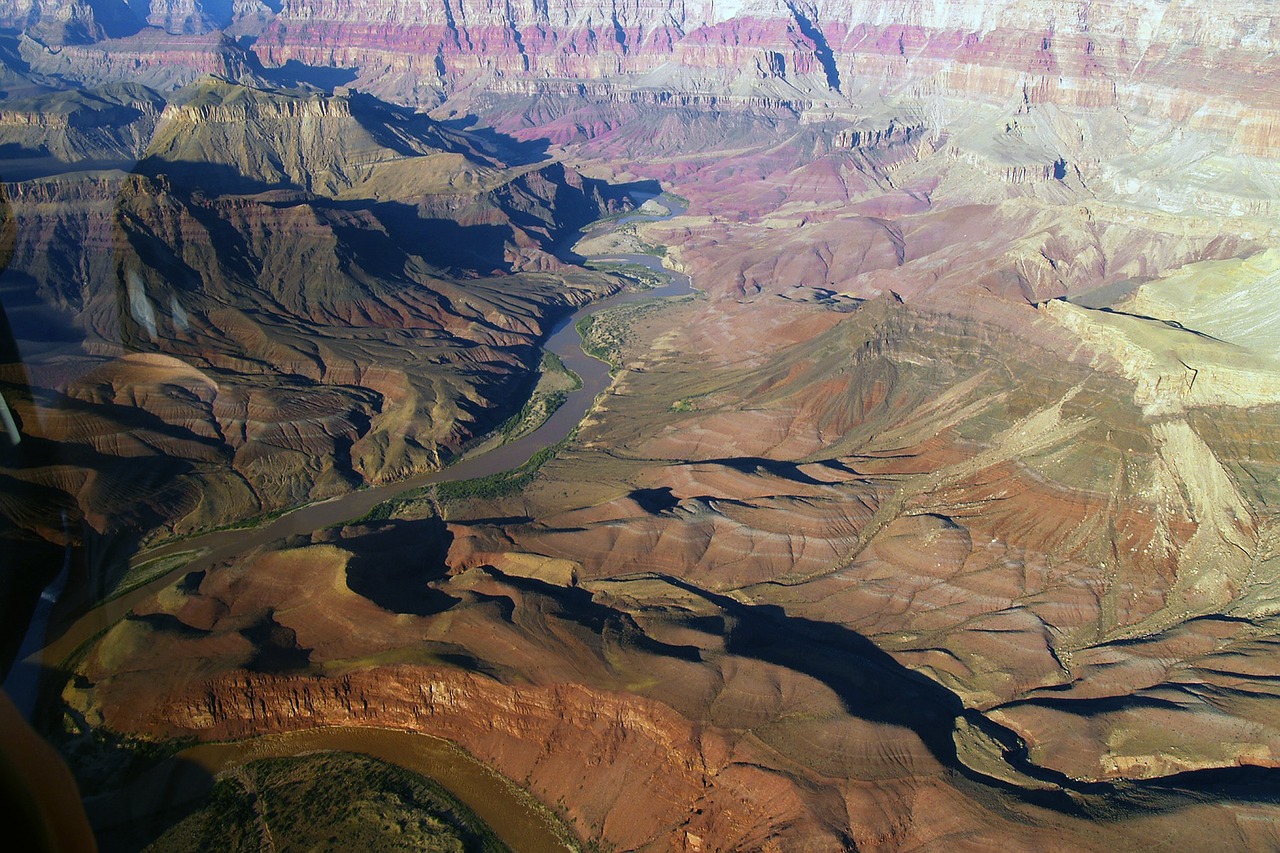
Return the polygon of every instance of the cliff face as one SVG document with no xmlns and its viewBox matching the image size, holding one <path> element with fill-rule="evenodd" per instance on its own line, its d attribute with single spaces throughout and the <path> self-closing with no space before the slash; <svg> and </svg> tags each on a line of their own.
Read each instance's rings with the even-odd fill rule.
<svg viewBox="0 0 1280 853">
<path fill-rule="evenodd" d="M 645 492 L 524 526 L 405 518 L 333 529 L 183 579 L 138 605 L 95 644 L 63 697 L 89 724 L 151 736 L 220 739 L 328 725 L 382 726 L 447 737 L 566 812 L 587 837 L 630 849 L 899 849 L 959 838 L 980 850 L 1004 838 L 1033 849 L 1099 850 L 1096 825 L 1049 792 L 1074 777 L 1136 778 L 1220 763 L 1274 764 L 1279 743 L 1267 726 L 1265 700 L 1237 703 L 1216 713 L 1184 705 L 1148 714 L 1165 678 L 1194 690 L 1229 688 L 1254 637 L 1238 623 L 1202 621 L 1139 643 L 1078 649 L 1060 665 L 1095 670 L 1081 683 L 1062 672 L 1050 645 L 1073 620 L 1089 617 L 1104 579 L 1075 559 L 1046 564 L 1029 537 L 997 545 L 980 540 L 991 529 L 1035 528 L 1035 510 L 1053 506 L 1065 541 L 1081 515 L 1098 509 L 1083 492 L 1058 495 L 1010 465 L 992 488 L 992 471 L 950 485 L 965 496 L 919 492 L 858 559 L 808 584 L 787 571 L 825 564 L 822 539 L 847 541 L 888 518 L 865 487 L 867 479 L 910 477 L 919 455 L 874 466 L 869 455 L 807 465 L 675 464 L 644 476 Z M 1138 806 L 1106 785 L 1074 786 L 1072 797 L 1120 811 L 1105 827 L 1107 839 L 1136 844 L 1155 831 L 1196 847 L 1235 826 L 1232 810 L 1138 781 Z M 536 504 L 598 485 L 553 479 L 531 497 Z M 1096 698 L 1123 683 L 1143 685 L 1135 705 Z M 698 587 L 699 582 L 757 591 L 751 604 Z M 733 570 L 768 569 L 771 583 L 746 587 Z M 1241 830 L 1255 846 L 1274 837 L 1266 821 Z M 951 692 L 968 687 L 965 699 L 1011 728 L 992 726 Z M 1110 732 L 1124 739 L 1102 757 L 1089 746 Z M 1184 780 L 1194 797 L 1212 796 L 1212 781 Z M 949 520 L 936 514 L 949 499 L 969 509 Z M 1022 762 L 1013 730 L 1027 736 L 1033 761 Z M 849 624 L 854 622 L 894 650 L 886 655 Z M 1134 606 L 1122 584 L 1106 606 Z M 634 535 L 651 543 L 643 559 L 628 541 Z M 1180 744 L 1174 753 L 1151 747 L 1162 739 Z M 1141 608 L 1162 594 L 1157 587 L 1142 594 Z M 1174 657 L 1195 659 L 1193 667 L 1169 666 Z M 1039 763 L 1068 775 L 1037 775 Z M 937 457 L 961 454 L 935 443 Z"/>
<path fill-rule="evenodd" d="M 209 74 L 232 80 L 252 80 L 245 53 L 220 32 L 215 31 L 202 34 L 170 34 L 158 29 L 146 28 L 130 36 L 85 44 L 76 44 L 57 47 L 24 37 L 18 46 L 21 59 L 29 71 L 39 75 L 73 81 L 88 87 L 121 83 L 141 84 L 164 91 L 172 91 L 190 84 Z"/>
<path fill-rule="evenodd" d="M 1105 4 L 1049 2 L 898 4 L 840 1 L 803 4 L 771 2 L 693 6 L 682 3 L 412 3 L 390 6 L 297 0 L 285 4 L 254 49 L 268 66 L 288 61 L 356 68 L 375 85 L 396 85 L 391 78 L 411 72 L 439 78 L 445 87 L 482 72 L 498 79 L 609 78 L 622 87 L 684 89 L 683 81 L 702 80 L 702 86 L 770 89 L 838 106 L 865 94 L 926 96 L 1122 108 L 1181 120 L 1214 103 L 1224 131 L 1233 120 L 1244 122 L 1236 142 L 1256 145 L 1257 128 L 1275 125 L 1275 70 L 1265 61 L 1280 32 L 1265 3 L 1233 4 L 1230 12 L 1212 11 L 1190 3 Z"/>
<path fill-rule="evenodd" d="M 512 779 L 523 779 L 546 802 L 573 802 L 567 809 L 573 818 L 611 827 L 610 841 L 630 847 L 656 843 L 669 849 L 683 849 L 685 839 L 678 827 L 688 822 L 695 805 L 727 799 L 712 819 L 700 820 L 702 833 L 729 843 L 735 836 L 771 834 L 745 822 L 746 810 L 709 788 L 708 775 L 724 768 L 707 765 L 707 752 L 722 760 L 723 744 L 715 733 L 703 733 L 660 703 L 570 684 L 522 690 L 456 671 L 432 671 L 405 667 L 358 673 L 336 682 L 245 673 L 230 675 L 188 699 L 185 708 L 165 708 L 162 732 L 199 732 L 201 737 L 232 738 L 325 725 L 369 725 L 431 732 L 459 744 Z M 583 777 L 566 771 L 574 766 L 593 769 L 590 796 L 575 790 Z M 137 723 L 119 721 L 138 731 Z"/>
<path fill-rule="evenodd" d="M 167 87 L 186 84 L 204 71 L 243 80 L 250 71 L 233 45 L 215 43 L 219 28 L 253 35 L 244 41 L 267 69 L 304 66 L 351 69 L 359 87 L 396 101 L 431 106 L 464 91 L 556 92 L 568 81 L 677 99 L 695 95 L 751 99 L 856 115 L 880 97 L 896 107 L 899 119 L 923 118 L 935 134 L 945 133 L 965 104 L 1105 110 L 1178 123 L 1253 156 L 1272 154 L 1280 121 L 1279 73 L 1268 59 L 1280 34 L 1265 2 L 1244 2 L 1219 12 L 1183 2 L 1123 4 L 1033 2 L 898 4 L 848 0 L 810 3 L 557 2 L 553 3 L 437 0 L 386 4 L 291 0 L 274 12 L 258 2 L 215 7 L 158 1 L 145 5 L 9 3 L 0 20 L 33 36 L 22 52 L 31 69 L 95 84 L 130 79 Z"/>
<path fill-rule="evenodd" d="M 165 102 L 159 94 L 140 86 L 124 84 L 89 90 L 71 91 L 52 96 L 7 99 L 0 108 L 0 145 L 6 145 L 16 154 L 7 159 L 4 177 L 11 180 L 56 172 L 75 162 L 129 162 L 138 160 L 148 144 Z"/>
<path fill-rule="evenodd" d="M 198 0 L 8 0 L 0 6 L 0 26 L 23 31 L 46 44 L 59 45 L 94 42 L 102 39 L 131 35 L 144 26 L 152 26 L 173 34 L 199 34 L 226 27 L 235 19 L 265 11 L 267 7 L 258 0 L 233 0 L 229 2 L 202 2 Z"/>
<path fill-rule="evenodd" d="M 59 45 L 91 42 L 104 38 L 107 34 L 98 21 L 92 3 L 82 0 L 8 0 L 0 5 L 0 26 L 10 29 L 23 31 L 50 44 Z"/>
</svg>

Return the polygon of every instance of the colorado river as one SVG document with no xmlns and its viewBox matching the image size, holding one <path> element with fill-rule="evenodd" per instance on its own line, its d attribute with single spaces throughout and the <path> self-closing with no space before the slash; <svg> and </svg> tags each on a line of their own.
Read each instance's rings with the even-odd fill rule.
<svg viewBox="0 0 1280 853">
<path fill-rule="evenodd" d="M 510 470 L 526 462 L 534 453 L 567 437 L 611 382 L 608 365 L 584 353 L 576 325 L 583 317 L 621 304 L 690 293 L 692 283 L 688 275 L 666 268 L 656 256 L 640 254 L 594 256 L 589 260 L 638 264 L 668 276 L 667 284 L 647 290 L 623 292 L 587 305 L 557 321 L 543 346 L 558 355 L 567 367 L 581 378 L 583 387 L 570 393 L 562 406 L 535 431 L 477 456 L 465 457 L 446 469 L 419 475 L 398 482 L 366 488 L 298 508 L 254 528 L 217 531 L 171 542 L 135 556 L 135 563 L 187 551 L 205 550 L 200 556 L 139 587 L 106 602 L 83 615 L 27 662 L 57 667 L 85 642 L 126 616 L 139 603 L 187 573 L 205 570 L 248 550 L 294 535 L 300 535 L 361 517 L 382 502 L 425 485 L 476 478 Z M 661 221 L 683 214 L 685 206 L 667 200 L 667 215 L 632 214 L 593 229 L 587 236 L 635 221 Z"/>
</svg>

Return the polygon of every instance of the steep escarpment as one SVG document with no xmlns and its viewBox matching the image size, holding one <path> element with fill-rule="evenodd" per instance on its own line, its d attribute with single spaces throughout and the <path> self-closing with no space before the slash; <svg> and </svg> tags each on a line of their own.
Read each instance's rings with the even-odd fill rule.
<svg viewBox="0 0 1280 853">
<path fill-rule="evenodd" d="M 99 21 L 93 4 L 84 0 L 74 0 L 62 3 L 45 0 L 10 0 L 0 6 L 0 24 L 7 29 L 24 31 L 48 43 L 57 45 L 90 42 L 106 37 L 105 29 Z"/>
<path fill-rule="evenodd" d="M 211 74 L 234 80 L 252 81 L 254 77 L 248 55 L 220 30 L 201 34 L 173 34 L 150 28 L 145 28 L 130 35 L 82 44 L 54 46 L 32 38 L 20 37 L 16 50 L 24 70 L 53 79 L 86 86 L 96 86 L 114 83 L 138 83 L 170 92 Z"/>
<path fill-rule="evenodd" d="M 938 126 L 964 113 L 964 103 L 1115 111 L 1183 124 L 1255 155 L 1273 151 L 1277 108 L 1268 51 L 1275 38 L 1273 19 L 1261 3 L 1236 4 L 1225 14 L 1184 3 L 1094 4 L 1045 0 L 972 4 L 947 3 L 901 9 L 870 0 L 835 0 L 813 3 L 756 2 L 744 4 L 626 3 L 412 3 L 396 10 L 331 0 L 295 0 L 273 12 L 263 4 L 154 3 L 144 8 L 101 8 L 80 2 L 57 14 L 41 4 L 13 3 L 1 19 L 32 37 L 22 50 L 32 69 L 90 81 L 145 79 L 159 83 L 166 72 L 152 59 L 185 39 L 186 51 L 224 56 L 225 73 L 234 78 L 250 71 L 233 44 L 209 40 L 209 48 L 195 49 L 201 33 L 252 31 L 252 50 L 265 67 L 351 68 L 360 86 L 392 99 L 431 105 L 480 86 L 560 87 L 567 81 L 604 81 L 628 91 L 754 96 L 857 114 L 880 97 L 901 106 L 919 105 Z M 170 82 L 191 68 L 216 70 L 172 55 Z"/>
<path fill-rule="evenodd" d="M 410 118 L 369 99 L 285 93 L 224 83 L 216 78 L 182 91 L 161 115 L 139 171 L 154 171 L 215 193 L 291 187 L 331 196 L 369 178 L 380 166 L 448 151 L 472 159 L 478 167 L 487 161 L 461 134 L 447 135 L 434 123 Z"/>
<path fill-rule="evenodd" d="M 494 80 L 610 80 L 614 86 L 638 90 L 752 92 L 842 108 L 865 103 L 866 95 L 921 102 L 939 118 L 962 112 L 952 99 L 993 103 L 1119 109 L 1164 120 L 1190 119 L 1190 128 L 1227 136 L 1236 144 L 1258 152 L 1275 123 L 1265 46 L 1275 39 L 1269 14 L 1254 3 L 1224 16 L 1184 3 L 1125 6 L 1046 2 L 955 4 L 901 9 L 874 2 L 837 0 L 813 4 L 753 3 L 718 11 L 715 4 L 555 4 L 415 4 L 392 21 L 375 8 L 339 3 L 287 2 L 254 48 L 265 64 L 339 65 L 356 69 L 369 86 L 426 102 L 445 96 L 453 85 L 481 74 Z M 1195 55 L 1189 58 L 1178 45 L 1195 43 Z"/>
<path fill-rule="evenodd" d="M 361 78 L 380 92 L 412 93 L 425 100 L 439 96 L 444 85 L 477 73 L 504 76 L 598 78 L 625 72 L 646 71 L 664 60 L 683 33 L 685 22 L 683 3 L 669 9 L 665 3 L 635 2 L 605 6 L 589 4 L 480 3 L 447 4 L 413 3 L 396 16 L 342 2 L 286 4 L 253 48 L 268 65 L 281 65 L 292 60 L 308 65 L 343 65 L 368 68 L 369 73 Z M 334 63 L 336 45 L 341 45 L 342 61 Z"/>
<path fill-rule="evenodd" d="M 7 153 L 3 177 L 9 181 L 52 175 L 76 169 L 131 168 L 148 146 L 164 104 L 162 97 L 154 91 L 138 85 L 124 84 L 25 98 L 8 98 L 0 109 L 0 144 Z"/>
</svg>

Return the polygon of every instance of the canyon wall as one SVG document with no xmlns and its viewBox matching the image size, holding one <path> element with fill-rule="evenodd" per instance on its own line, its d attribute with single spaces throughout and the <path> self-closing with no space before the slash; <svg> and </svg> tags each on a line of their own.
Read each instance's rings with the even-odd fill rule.
<svg viewBox="0 0 1280 853">
<path fill-rule="evenodd" d="M 37 3 L 15 0 L 0 8 L 0 27 L 24 31 L 23 56 L 32 69 L 93 83 L 130 78 L 170 86 L 190 82 L 178 69 L 204 70 L 238 79 L 250 72 L 241 60 L 217 69 L 206 58 L 171 56 L 163 75 L 151 59 L 169 39 L 176 50 L 223 54 L 249 48 L 266 69 L 303 66 L 354 71 L 358 87 L 401 102 L 432 106 L 460 92 L 518 86 L 529 92 L 557 91 L 565 81 L 604 82 L 616 90 L 766 98 L 795 108 L 858 115 L 884 98 L 943 132 L 967 102 L 1018 109 L 1043 104 L 1087 110 L 1111 110 L 1184 124 L 1247 154 L 1273 154 L 1280 125 L 1279 71 L 1268 60 L 1280 34 L 1266 2 L 1233 3 L 1226 12 L 1183 2 L 1106 3 L 1070 2 L 929 3 L 891 4 L 866 0 L 723 2 L 493 2 L 486 0 L 432 0 L 375 4 L 330 0 L 288 0 L 275 9 L 259 2 Z M 237 37 L 239 45 L 216 45 L 219 28 Z"/>
<path fill-rule="evenodd" d="M 682 3 L 577 4 L 430 2 L 378 7 L 332 0 L 322 3 L 298 1 L 286 3 L 253 48 L 266 65 L 288 62 L 357 68 L 374 86 L 393 89 L 402 75 L 440 77 L 446 90 L 472 84 L 479 73 L 488 79 L 609 78 L 614 86 L 642 89 L 757 90 L 826 107 L 857 109 L 867 97 L 910 97 L 927 105 L 931 98 L 955 98 L 997 103 L 1049 103 L 1087 108 L 1116 108 L 1211 127 L 1245 148 L 1271 150 L 1278 103 L 1275 68 L 1266 60 L 1280 33 L 1266 3 L 1233 4 L 1228 14 L 1187 3 L 1106 4 L 1047 2 L 900 4 L 865 2 L 703 4 L 700 8 Z"/>
</svg>

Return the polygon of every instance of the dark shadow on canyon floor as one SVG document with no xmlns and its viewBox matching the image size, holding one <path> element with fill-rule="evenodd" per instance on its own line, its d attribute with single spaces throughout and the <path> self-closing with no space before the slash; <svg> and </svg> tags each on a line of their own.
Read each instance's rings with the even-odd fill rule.
<svg viewBox="0 0 1280 853">
<path fill-rule="evenodd" d="M 635 576 L 652 577 L 710 602 L 722 610 L 727 652 L 785 667 L 819 680 L 837 693 L 851 715 L 875 723 L 906 727 L 916 734 L 937 760 L 954 772 L 960 784 L 992 789 L 1031 804 L 1091 820 L 1121 819 L 1146 813 L 1168 811 L 1208 801 L 1280 802 L 1280 770 L 1256 767 L 1195 771 L 1155 780 L 1084 783 L 1030 762 L 1025 744 L 1013 732 L 964 707 L 959 698 L 937 682 L 902 665 L 867 638 L 843 626 L 789 615 L 777 605 L 748 605 L 664 574 Z M 959 760 L 952 733 L 961 717 L 1002 746 L 1004 759 L 1014 771 L 1060 787 L 1056 790 L 1037 790 L 1020 787 L 972 770 Z M 703 629 L 715 629 L 715 619 L 697 618 Z"/>
<path fill-rule="evenodd" d="M 431 583 L 447 576 L 449 568 L 445 560 L 453 537 L 441 519 L 429 518 L 418 521 L 390 521 L 359 537 L 358 549 L 347 565 L 347 585 L 353 591 L 393 613 L 427 616 L 452 608 L 459 599 L 433 587 Z"/>
</svg>

